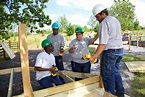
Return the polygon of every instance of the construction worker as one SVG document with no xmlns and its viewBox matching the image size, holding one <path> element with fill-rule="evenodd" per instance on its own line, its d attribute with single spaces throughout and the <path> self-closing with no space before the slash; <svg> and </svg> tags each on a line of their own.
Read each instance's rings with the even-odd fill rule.
<svg viewBox="0 0 145 97">
<path fill-rule="evenodd" d="M 59 70 L 64 70 L 63 61 L 62 57 L 63 53 L 63 49 L 65 45 L 64 41 L 64 37 L 58 33 L 60 26 L 58 23 L 54 22 L 52 25 L 52 29 L 53 33 L 47 36 L 47 39 L 51 40 L 53 44 L 52 44 L 54 47 L 54 51 L 52 52 L 55 57 L 56 65 L 56 66 L 58 69 Z"/>
<path fill-rule="evenodd" d="M 84 32 L 82 28 L 81 27 L 77 27 L 75 31 L 76 35 L 76 38 L 72 40 L 70 44 L 69 45 L 69 52 L 72 58 L 71 62 L 72 70 L 72 71 L 77 72 L 86 73 L 90 73 L 91 64 L 89 60 L 83 60 L 82 57 L 88 55 L 86 54 L 90 54 L 88 47 L 90 44 L 94 43 L 98 37 L 97 33 L 96 36 L 93 38 L 83 38 L 83 34 Z M 80 78 L 76 78 L 76 82 L 78 80 L 82 80 Z"/>
<path fill-rule="evenodd" d="M 100 4 L 98 4 L 94 6 L 92 10 L 93 13 L 96 18 L 96 19 L 100 24 L 98 32 L 99 38 L 99 44 L 96 51 L 93 56 L 89 59 L 92 62 L 94 60 L 102 53 L 101 68 L 101 73 L 105 90 L 106 91 L 112 93 L 113 95 L 117 95 L 119 97 L 124 97 L 124 89 L 123 85 L 122 80 L 119 69 L 120 62 L 123 56 L 123 46 L 122 41 L 121 28 L 120 23 L 115 17 L 109 16 L 108 10 L 107 9 L 104 5 Z"/>
<path fill-rule="evenodd" d="M 52 25 L 52 29 L 53 33 L 47 36 L 47 39 L 52 41 L 53 44 L 52 44 L 54 48 L 54 51 L 52 53 L 55 57 L 56 66 L 58 69 L 59 70 L 64 70 L 63 59 L 62 58 L 64 50 L 63 49 L 65 45 L 64 38 L 60 33 L 59 35 L 59 31 L 60 25 L 58 23 L 54 22 Z M 63 83 L 64 85 L 65 82 L 63 78 L 61 77 L 59 77 L 60 79 Z"/>
<path fill-rule="evenodd" d="M 54 83 L 56 85 L 61 85 L 62 83 L 60 79 L 59 80 L 58 76 L 53 77 L 52 74 L 56 74 L 56 69 L 55 58 L 53 54 L 50 52 L 53 52 L 54 48 L 52 45 L 52 42 L 50 40 L 46 39 L 42 41 L 41 45 L 44 50 L 45 51 L 40 52 L 37 56 L 35 64 L 36 76 L 36 81 L 37 79 L 39 83 L 42 87 L 43 88 L 47 88 L 52 87 L 52 83 Z"/>
</svg>

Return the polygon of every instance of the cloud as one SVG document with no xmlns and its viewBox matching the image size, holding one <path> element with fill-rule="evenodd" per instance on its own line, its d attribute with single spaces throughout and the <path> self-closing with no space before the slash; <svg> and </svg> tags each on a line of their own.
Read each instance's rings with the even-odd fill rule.
<svg viewBox="0 0 145 97">
<path fill-rule="evenodd" d="M 69 22 L 72 24 L 77 24 L 81 26 L 83 26 L 87 25 L 88 19 L 83 17 L 82 14 L 76 14 L 74 15 L 70 15 L 65 17 L 69 20 Z"/>
<path fill-rule="evenodd" d="M 77 8 L 86 10 L 91 12 L 92 11 L 92 7 L 96 4 L 104 4 L 107 8 L 111 7 L 114 3 L 113 0 L 56 0 L 56 1 L 59 6 L 63 6 L 73 8 Z M 140 22 L 140 24 L 145 26 L 145 21 L 144 23 L 145 19 L 145 15 L 142 14 L 143 9 L 145 9 L 145 8 L 144 4 L 145 6 L 145 1 L 143 0 L 130 0 L 131 3 L 136 6 L 135 12 L 136 16 L 136 17 Z"/>
<path fill-rule="evenodd" d="M 109 7 L 113 4 L 113 0 L 58 0 L 56 1 L 59 6 L 75 7 L 81 8 L 86 10 L 91 11 L 94 5 L 97 4 L 103 4 L 107 7 Z"/>
<path fill-rule="evenodd" d="M 50 18 L 52 21 L 52 23 L 56 21 L 59 17 L 65 15 L 68 21 L 72 24 L 77 24 L 81 26 L 85 26 L 89 20 L 89 19 L 92 14 L 92 9 L 95 4 L 103 4 L 107 7 L 109 8 L 110 7 L 114 4 L 113 0 L 50 0 L 50 2 L 48 4 L 48 8 L 45 13 L 49 14 Z M 143 13 L 143 9 L 145 9 L 145 1 L 143 0 L 130 0 L 130 2 L 134 5 L 135 5 L 136 10 L 135 8 L 136 19 L 137 17 L 138 21 L 139 19 L 140 25 L 145 26 L 145 15 Z M 50 26 L 49 26 L 50 29 L 52 27 Z M 48 28 L 48 27 L 44 27 L 47 28 Z"/>
<path fill-rule="evenodd" d="M 143 14 L 143 9 L 145 9 L 145 1 L 143 0 L 131 0 L 131 2 L 134 6 L 135 4 L 135 11 L 136 17 L 139 21 L 141 26 L 145 26 L 145 14 Z"/>
</svg>

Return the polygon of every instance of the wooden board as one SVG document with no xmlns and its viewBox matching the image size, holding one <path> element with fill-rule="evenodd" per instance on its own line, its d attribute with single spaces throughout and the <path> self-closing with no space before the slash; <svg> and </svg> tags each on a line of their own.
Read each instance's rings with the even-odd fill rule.
<svg viewBox="0 0 145 97">
<path fill-rule="evenodd" d="M 14 52 L 13 52 L 5 42 L 0 42 L 0 44 L 1 44 L 3 48 L 11 59 L 13 59 L 15 56 Z"/>
<path fill-rule="evenodd" d="M 24 96 L 27 97 L 33 97 L 33 93 L 32 90 L 33 92 L 30 80 L 30 74 L 29 65 L 28 52 L 27 37 L 27 28 L 26 24 L 20 24 L 19 27 L 18 31 L 19 29 L 19 39 L 20 53 L 20 58 L 21 62 L 20 60 L 21 64 L 22 74 L 23 84 Z"/>
<path fill-rule="evenodd" d="M 135 61 L 133 62 L 125 62 L 125 63 L 127 67 L 130 72 L 145 72 L 145 61 Z"/>
</svg>

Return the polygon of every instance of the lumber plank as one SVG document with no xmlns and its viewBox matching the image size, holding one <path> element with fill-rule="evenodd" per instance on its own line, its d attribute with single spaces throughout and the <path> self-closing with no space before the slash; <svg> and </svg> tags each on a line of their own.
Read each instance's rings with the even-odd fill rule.
<svg viewBox="0 0 145 97">
<path fill-rule="evenodd" d="M 29 66 L 28 53 L 27 38 L 27 28 L 26 24 L 20 24 L 19 27 L 18 32 L 19 30 L 19 39 L 20 53 L 20 58 L 21 62 L 20 60 L 21 64 L 22 74 L 23 84 L 24 96 L 27 97 L 35 97 L 33 95 L 32 88 L 30 80 L 30 73 Z"/>
<path fill-rule="evenodd" d="M 59 75 L 60 76 L 64 79 L 66 83 L 75 82 L 73 79 L 64 73 L 60 71 L 58 71 Z"/>
<path fill-rule="evenodd" d="M 92 77 L 82 80 L 74 82 L 69 83 L 55 87 L 44 89 L 43 89 L 36 91 L 32 92 L 34 93 L 34 97 L 48 97 L 59 93 L 66 92 L 70 90 L 71 90 L 85 86 L 96 83 L 99 83 L 99 76 L 95 76 L 93 77 Z M 24 97 L 24 94 L 19 95 L 13 96 L 14 97 Z"/>
<path fill-rule="evenodd" d="M 69 76 L 69 77 L 76 78 L 86 78 L 96 76 L 98 75 L 88 73 L 84 73 L 74 72 L 64 71 L 60 71 L 62 72 Z"/>
<path fill-rule="evenodd" d="M 15 70 L 11 69 L 11 73 L 9 83 L 9 85 L 7 97 L 12 97 L 12 89 L 13 79 L 13 75 L 14 71 Z"/>
<path fill-rule="evenodd" d="M 4 69 L 0 70 L 0 75 L 9 74 L 11 73 L 11 69 L 13 69 L 15 73 L 16 72 L 21 72 L 21 68 L 19 67 L 15 68 Z"/>
<path fill-rule="evenodd" d="M 145 62 L 143 61 L 137 61 L 133 62 L 125 62 L 125 63 L 127 67 L 130 72 L 145 72 Z"/>
<path fill-rule="evenodd" d="M 3 48 L 11 59 L 13 59 L 15 56 L 14 52 L 12 51 L 8 45 L 4 42 L 0 42 L 0 44 L 1 44 Z"/>
<path fill-rule="evenodd" d="M 82 95 L 84 95 L 95 89 L 99 87 L 99 83 L 95 83 L 93 84 L 92 84 L 84 86 L 70 90 L 66 91 L 67 92 L 63 92 L 56 94 L 48 96 L 45 97 L 82 97 Z M 88 95 L 88 97 L 89 97 L 89 96 Z"/>
</svg>

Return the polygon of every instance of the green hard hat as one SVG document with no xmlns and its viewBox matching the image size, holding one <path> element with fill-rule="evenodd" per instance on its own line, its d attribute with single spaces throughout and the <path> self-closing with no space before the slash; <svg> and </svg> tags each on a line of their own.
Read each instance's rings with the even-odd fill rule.
<svg viewBox="0 0 145 97">
<path fill-rule="evenodd" d="M 44 40 L 43 40 L 41 44 L 42 48 L 43 48 L 53 43 L 49 40 L 47 39 L 46 39 Z"/>
<path fill-rule="evenodd" d="M 77 27 L 75 31 L 75 33 L 84 33 L 83 29 L 81 27 Z"/>
</svg>

